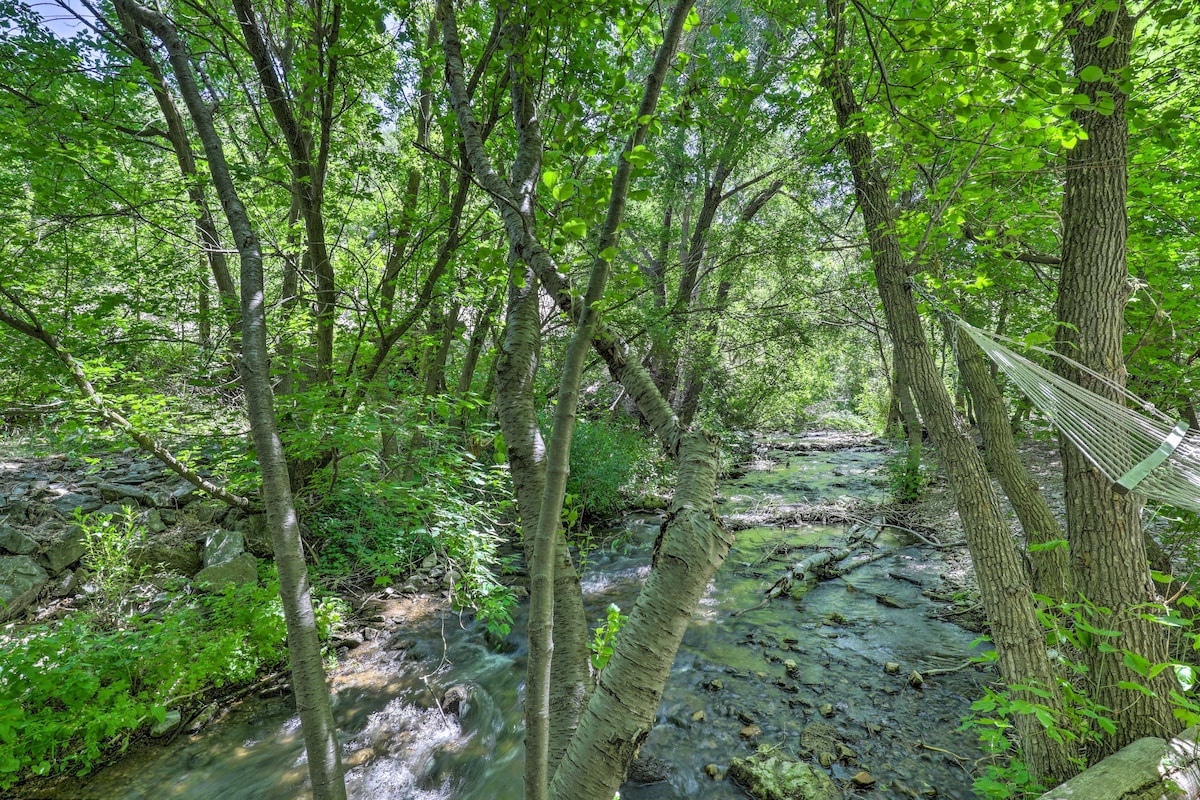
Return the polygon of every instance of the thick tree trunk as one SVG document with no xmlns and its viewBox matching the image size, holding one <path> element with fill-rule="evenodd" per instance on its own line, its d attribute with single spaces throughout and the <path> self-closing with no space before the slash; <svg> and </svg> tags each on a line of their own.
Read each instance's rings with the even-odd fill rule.
<svg viewBox="0 0 1200 800">
<path fill-rule="evenodd" d="M 1128 130 L 1121 74 L 1128 69 L 1135 25 L 1123 0 L 1111 11 L 1092 1 L 1077 5 L 1078 29 L 1071 37 L 1076 75 L 1099 66 L 1103 79 L 1083 82 L 1080 88 L 1095 103 L 1112 102 L 1112 113 L 1077 109 L 1072 116 L 1088 136 L 1068 152 L 1063 214 L 1063 241 L 1057 310 L 1060 322 L 1059 349 L 1066 355 L 1118 384 L 1124 384 L 1123 346 L 1124 308 L 1129 291 L 1126 261 Z M 1138 497 L 1115 492 L 1111 483 L 1066 439 L 1061 440 L 1066 484 L 1068 536 L 1075 587 L 1089 602 L 1112 611 L 1098 626 L 1122 632 L 1112 653 L 1098 647 L 1085 651 L 1096 701 L 1112 709 L 1118 732 L 1103 741 L 1095 755 L 1099 759 L 1144 736 L 1168 737 L 1181 727 L 1172 716 L 1168 695 L 1176 685 L 1170 668 L 1150 681 L 1125 666 L 1124 651 L 1133 651 L 1156 665 L 1168 661 L 1166 629 L 1137 611 L 1137 607 L 1156 600 L 1142 535 Z M 1085 388 L 1119 402 L 1123 401 L 1109 385 L 1064 366 L 1063 371 Z M 1147 685 L 1151 694 L 1119 688 L 1122 681 Z"/>
<path fill-rule="evenodd" d="M 279 576 L 295 696 L 306 747 L 314 800 L 345 800 L 346 794 L 335 724 L 326 683 L 299 528 L 290 488 L 286 462 L 276 427 L 270 379 L 261 249 L 250 219 L 236 191 L 210 111 L 196 83 L 190 55 L 169 19 L 130 0 L 118 0 L 118 6 L 163 41 L 180 89 L 204 147 L 212 179 L 238 249 L 241 264 L 242 376 L 252 434 L 261 474 L 264 503 Z"/>
<path fill-rule="evenodd" d="M 853 129 L 862 114 L 844 67 L 844 0 L 826 0 L 834 50 L 825 64 L 824 81 L 830 90 L 870 248 L 877 285 L 895 348 L 895 357 L 910 380 L 920 411 L 945 467 L 966 535 L 1004 681 L 1036 687 L 1047 694 L 1044 698 L 1013 690 L 1016 697 L 1049 707 L 1052 714 L 1061 713 L 1062 701 L 1044 643 L 1044 632 L 1038 620 L 1027 575 L 1002 514 L 999 501 L 978 451 L 960 427 L 953 404 L 931 355 L 896 234 L 888 187 L 867 135 Z M 1076 773 L 1066 747 L 1050 739 L 1041 723 L 1031 715 L 1021 715 L 1015 720 L 1030 773 L 1043 780 L 1058 783 Z"/>
<path fill-rule="evenodd" d="M 1025 533 L 1029 553 L 1033 591 L 1057 601 L 1071 600 L 1068 556 L 1065 545 L 1052 543 L 1065 541 L 1065 534 L 1040 491 L 1038 484 L 1025 466 L 1016 448 L 1002 396 L 994 381 L 983 353 L 968 336 L 958 336 L 956 350 L 960 373 L 974 400 L 983 446 L 985 462 L 1011 502 Z"/>
<path fill-rule="evenodd" d="M 734 538 L 721 524 L 714 507 L 717 457 L 715 440 L 703 431 L 684 434 L 679 460 L 678 486 L 662 532 L 655 546 L 652 568 L 586 708 L 577 732 L 554 776 L 550 791 L 555 800 L 612 800 L 637 749 L 653 727 L 662 692 L 683 635 L 711 577 L 726 557 Z"/>
<path fill-rule="evenodd" d="M 575 345 L 591 340 L 603 351 L 624 361 L 613 374 L 631 379 L 624 385 L 673 455 L 679 452 L 681 433 L 669 408 L 641 368 L 624 360 L 625 346 L 605 331 L 591 310 L 603 292 L 608 260 L 596 257 L 586 299 L 571 299 L 548 253 L 535 238 L 528 193 L 518 192 L 496 173 L 484 149 L 465 87 L 460 48 L 451 4 L 438 5 L 443 21 L 448 86 L 475 177 L 493 194 L 515 254 L 540 276 L 555 300 L 584 328 Z M 572 765 L 561 764 L 554 774 L 551 795 L 562 800 L 610 800 L 647 729 L 640 721 L 653 718 L 666 676 L 657 674 L 646 692 L 632 687 L 627 699 L 636 709 L 632 728 L 626 720 L 610 731 L 602 729 L 611 716 L 591 712 L 607 703 L 612 690 L 594 691 L 589 702 L 589 729 L 576 731 L 568 750 Z M 689 604 L 664 611 L 681 635 L 712 571 L 701 567 L 707 561 L 718 565 L 728 550 L 728 538 L 697 536 L 705 546 L 686 545 L 670 558 L 675 570 L 654 565 L 648 585 L 663 582 L 663 588 L 649 593 L 656 601 L 694 597 Z M 513 176 L 535 176 L 515 184 L 518 188 L 536 184 L 536 161 L 540 161 L 540 138 L 528 93 L 514 88 L 514 111 L 520 142 Z M 706 435 L 692 435 L 706 444 L 688 451 L 696 466 L 681 469 L 678 496 L 693 507 L 695 494 L 707 495 L 705 508 L 711 513 L 716 467 L 715 451 Z M 663 639 L 660 625 L 631 622 L 617 644 L 614 661 L 639 660 L 633 653 L 652 652 L 669 667 L 679 643 L 678 638 Z M 647 85 L 638 119 L 652 120 L 659 90 L 692 2 L 684 0 L 673 12 Z M 630 161 L 622 159 L 615 174 L 609 213 L 601 233 L 597 253 L 615 245 L 630 175 Z M 540 512 L 541 527 L 533 574 L 546 568 L 547 533 L 558 526 L 557 514 L 549 514 L 555 495 L 561 508 L 561 492 L 546 492 Z M 534 684 L 545 680 L 544 664 L 534 665 L 531 643 L 531 675 L 527 701 L 545 707 L 545 692 Z M 531 620 L 531 640 L 540 628 L 543 654 L 550 653 L 545 636 L 557 630 L 557 607 L 553 626 L 546 624 L 546 604 L 537 605 L 538 620 Z M 545 725 L 535 718 L 526 757 L 540 760 Z M 538 763 L 527 769 L 527 796 L 541 791 L 540 781 L 551 772 Z M 634 147 L 645 136 L 648 125 L 642 123 L 627 146 Z M 570 423 L 556 421 L 556 438 Z M 585 790 L 580 783 L 583 775 L 594 782 Z M 518 67 L 509 76 L 525 79 Z M 583 348 L 572 346 L 571 351 L 578 356 Z M 560 408 L 567 395 L 560 390 Z M 679 515 L 691 521 L 691 512 Z M 570 440 L 558 443 L 565 449 Z"/>
</svg>

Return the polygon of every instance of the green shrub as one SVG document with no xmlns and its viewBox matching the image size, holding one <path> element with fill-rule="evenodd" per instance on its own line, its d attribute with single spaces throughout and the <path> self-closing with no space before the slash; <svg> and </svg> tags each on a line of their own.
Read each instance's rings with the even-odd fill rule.
<svg viewBox="0 0 1200 800">
<path fill-rule="evenodd" d="M 341 462 L 333 488 L 311 518 L 317 555 L 314 565 L 317 576 L 326 584 L 367 581 L 376 586 L 388 586 L 404 577 L 432 553 L 453 578 L 452 597 L 456 604 L 474 609 L 484 624 L 497 633 L 507 633 L 515 600 L 497 578 L 499 570 L 498 552 L 503 540 L 503 521 L 513 500 L 506 468 L 475 456 L 461 444 L 458 432 L 430 429 L 424 430 L 421 446 L 405 455 L 413 460 L 414 482 L 402 482 L 390 475 L 380 476 L 376 465 L 367 460 Z M 493 431 L 479 430 L 470 432 L 475 439 L 495 439 Z"/>
<path fill-rule="evenodd" d="M 7 629 L 0 636 L 0 790 L 29 774 L 73 773 L 84 775 L 106 756 L 124 749 L 135 736 L 164 719 L 168 710 L 184 708 L 213 688 L 250 681 L 264 668 L 280 666 L 286 656 L 284 623 L 275 580 L 267 580 L 263 586 L 228 587 L 222 595 L 161 596 L 155 613 L 125 619 L 116 628 L 81 613 L 57 624 Z"/>
<path fill-rule="evenodd" d="M 614 515 L 625 508 L 627 500 L 644 491 L 658 476 L 660 460 L 656 446 L 642 433 L 632 426 L 606 421 L 591 421 L 582 419 L 577 422 L 572 440 L 570 473 L 566 492 L 572 496 L 584 515 L 595 518 Z"/>
</svg>

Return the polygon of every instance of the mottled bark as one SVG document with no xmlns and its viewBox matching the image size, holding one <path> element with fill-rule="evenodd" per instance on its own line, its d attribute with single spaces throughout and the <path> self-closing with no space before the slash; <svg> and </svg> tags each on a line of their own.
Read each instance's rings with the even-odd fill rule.
<svg viewBox="0 0 1200 800">
<path fill-rule="evenodd" d="M 825 63 L 823 79 L 831 95 L 867 236 L 877 285 L 894 344 L 896 361 L 903 363 L 922 416 L 942 460 L 961 517 L 997 653 L 1001 675 L 1007 683 L 1037 686 L 1048 695 L 1042 698 L 1014 690 L 1014 696 L 1049 707 L 1052 714 L 1061 713 L 1061 701 L 1025 570 L 1002 515 L 999 501 L 980 455 L 961 427 L 952 403 L 929 349 L 894 225 L 894 212 L 885 178 L 868 137 L 855 127 L 862 114 L 845 70 L 843 0 L 826 0 L 833 47 Z M 1038 778 L 1057 783 L 1076 773 L 1065 746 L 1050 739 L 1041 723 L 1029 714 L 1015 719 L 1029 770 Z"/>
<path fill-rule="evenodd" d="M 1093 66 L 1104 70 L 1102 80 L 1081 82 L 1080 90 L 1094 103 L 1112 102 L 1111 114 L 1079 108 L 1071 115 L 1088 135 L 1068 152 L 1063 213 L 1063 242 L 1057 306 L 1060 351 L 1117 384 L 1125 383 L 1122 340 L 1125 304 L 1130 288 L 1126 262 L 1128 130 L 1126 99 L 1118 78 L 1128 68 L 1135 26 L 1124 0 L 1118 0 L 1110 11 L 1091 1 L 1076 5 L 1071 41 L 1076 75 Z M 1139 654 L 1154 664 L 1168 661 L 1166 628 L 1140 614 L 1137 607 L 1156 601 L 1141 530 L 1139 498 L 1114 491 L 1112 484 L 1065 438 L 1061 439 L 1067 503 L 1067 529 L 1074 586 L 1088 601 L 1113 612 L 1099 621 L 1099 627 L 1121 631 L 1114 653 L 1091 647 L 1084 652 L 1096 701 L 1112 709 L 1118 732 L 1101 742 L 1094 756 L 1100 759 L 1143 736 L 1168 737 L 1181 728 L 1172 716 L 1168 695 L 1175 686 L 1172 669 L 1164 670 L 1156 679 L 1147 680 L 1124 665 L 1124 649 Z M 1112 387 L 1063 364 L 1062 372 L 1085 388 L 1120 403 L 1124 401 Z M 1123 680 L 1150 687 L 1151 695 L 1118 687 Z"/>
<path fill-rule="evenodd" d="M 572 301 L 547 251 L 538 242 L 523 206 L 528 197 L 521 189 L 536 184 L 536 172 L 529 166 L 540 158 L 540 148 L 517 153 L 513 176 L 527 175 L 533 178 L 510 186 L 495 171 L 486 155 L 464 86 L 461 53 L 450 4 L 443 2 L 438 9 L 443 17 L 448 86 L 474 175 L 496 199 L 514 254 L 541 278 L 551 293 L 583 327 L 569 349 L 582 362 L 583 344 L 590 340 L 617 358 L 610 358 L 610 368 L 620 357 L 613 374 L 623 374 L 631 380 L 624 385 L 673 454 L 678 452 L 681 434 L 672 413 L 641 368 L 624 360 L 625 346 L 602 329 L 589 299 Z M 612 798 L 644 733 L 642 724 L 601 731 L 609 716 L 590 714 L 586 731 L 582 726 L 570 740 L 571 768 L 564 761 L 555 772 L 552 797 L 584 800 Z M 722 546 L 684 547 L 671 560 L 680 570 L 653 568 L 649 583 L 663 581 L 662 589 L 650 593 L 657 600 L 664 596 L 673 599 L 695 595 L 691 603 L 667 612 L 680 635 L 712 572 L 698 567 L 708 554 L 715 570 L 728 548 L 727 539 Z M 674 10 L 649 79 L 637 118 L 650 120 L 661 84 L 692 3 L 686 0 Z M 659 628 L 639 622 L 618 641 L 614 660 L 635 658 L 622 649 L 653 650 L 670 667 L 679 639 L 664 641 Z M 710 513 L 716 468 L 715 450 L 710 446 L 696 457 L 702 467 L 681 470 L 679 497 L 691 499 L 693 490 L 707 495 L 706 506 Z M 622 159 L 616 174 L 608 215 L 597 246 L 598 253 L 615 244 L 629 177 L 628 160 Z M 561 492 L 546 492 L 540 511 L 541 524 L 537 573 L 546 564 L 547 534 L 558 525 L 557 515 L 548 513 L 555 496 L 561 508 Z M 514 114 L 523 143 L 537 139 L 536 117 L 522 110 L 527 97 L 514 90 Z M 632 691 L 629 696 L 637 707 L 638 719 L 653 718 L 665 676 L 657 676 L 657 685 L 648 693 Z M 586 298 L 602 296 L 607 260 L 596 258 Z M 546 680 L 543 665 L 532 671 L 526 701 L 545 705 L 544 692 L 533 682 Z M 540 790 L 539 782 L 548 772 L 535 763 L 531 780 L 527 780 L 527 796 Z M 546 604 L 538 606 L 538 625 L 544 638 L 555 629 L 546 625 Z M 530 738 L 526 757 L 540 759 L 540 741 Z M 586 787 L 575 777 L 585 776 L 613 788 Z M 644 137 L 647 125 L 642 124 L 627 146 L 632 147 Z M 592 693 L 589 705 L 605 703 L 599 690 Z M 569 424 L 556 422 L 556 440 Z M 706 486 L 699 476 L 708 472 L 713 476 Z M 565 394 L 560 386 L 559 406 L 563 407 Z M 564 437 L 560 445 L 569 449 L 569 439 Z M 546 734 L 540 729 L 534 735 L 542 739 Z M 531 721 L 541 729 L 541 719 Z"/>
<path fill-rule="evenodd" d="M 957 337 L 956 352 L 960 374 L 973 398 L 983 445 L 984 460 L 988 468 L 997 479 L 1021 522 L 1029 552 L 1033 590 L 1058 602 L 1071 599 L 1068 556 L 1066 546 L 1049 544 L 1065 541 L 1065 534 L 1047 503 L 1036 480 L 1027 469 L 1016 448 L 1003 399 L 999 389 L 993 380 L 983 351 L 966 335 Z"/>
<path fill-rule="evenodd" d="M 550 792 L 556 800 L 612 800 L 638 747 L 652 729 L 664 686 L 682 638 L 711 577 L 726 557 L 734 536 L 722 526 L 713 506 L 717 459 L 715 439 L 702 431 L 684 435 L 678 465 L 678 487 L 659 538 L 655 545 L 652 568 L 617 641 L 613 655 L 602 673 L 574 737 L 553 779 Z"/>
<path fill-rule="evenodd" d="M 118 6 L 163 41 L 181 93 L 204 146 L 212 179 L 239 253 L 241 266 L 242 380 L 260 472 L 267 525 L 272 537 L 287 632 L 293 685 L 306 747 L 314 800 L 345 800 L 346 795 L 337 736 L 324 671 L 301 539 L 283 449 L 277 432 L 269 370 L 262 258 L 258 237 L 235 188 L 211 114 L 196 83 L 190 55 L 169 19 L 131 0 L 118 0 Z"/>
</svg>

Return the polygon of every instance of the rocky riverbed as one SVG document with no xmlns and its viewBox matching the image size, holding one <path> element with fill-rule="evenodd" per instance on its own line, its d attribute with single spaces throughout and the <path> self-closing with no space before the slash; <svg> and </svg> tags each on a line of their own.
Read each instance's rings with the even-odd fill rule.
<svg viewBox="0 0 1200 800">
<path fill-rule="evenodd" d="M 644 758 L 621 793 L 628 800 L 744 798 L 744 787 L 766 800 L 802 778 L 820 800 L 852 796 L 969 798 L 978 751 L 976 739 L 957 724 L 991 676 L 966 662 L 975 653 L 974 634 L 955 624 L 953 587 L 964 556 L 954 547 L 933 549 L 902 531 L 886 529 L 833 573 L 763 605 L 764 592 L 789 564 L 809 554 L 846 545 L 846 520 L 864 518 L 885 495 L 880 471 L 887 452 L 879 443 L 778 435 L 756 438 L 735 478 L 723 482 L 720 510 L 739 534 L 733 553 L 711 586 L 681 647 L 655 726 L 642 749 Z M 342 635 L 340 663 L 331 675 L 352 796 L 417 800 L 501 800 L 521 797 L 521 693 L 525 651 L 517 633 L 499 651 L 478 627 L 421 593 L 395 592 L 367 599 L 360 628 Z M 206 729 L 173 734 L 169 747 L 148 746 L 92 777 L 23 788 L 23 797 L 111 800 L 159 797 L 168 785 L 173 797 L 197 800 L 290 800 L 304 796 L 305 764 L 286 683 L 258 686 L 232 709 L 215 710 Z M 186 574 L 198 575 L 217 530 L 240 533 L 250 554 L 262 547 L 261 522 L 194 496 L 173 477 L 132 455 L 91 473 L 49 460 L 9 465 L 1 481 L 7 504 L 24 509 L 8 526 L 37 545 L 26 555 L 46 573 L 41 604 L 27 606 L 19 615 L 65 613 L 73 595 L 46 601 L 56 582 L 72 574 L 79 592 L 88 576 L 63 554 L 52 576 L 47 554 L 71 539 L 74 508 L 125 505 L 147 524 L 156 512 L 165 527 L 150 538 L 188 556 Z M 605 544 L 590 554 L 584 584 L 590 615 L 599 620 L 610 602 L 628 610 L 641 581 L 660 517 L 642 513 L 593 538 Z M 142 492 L 118 496 L 120 485 Z"/>
</svg>

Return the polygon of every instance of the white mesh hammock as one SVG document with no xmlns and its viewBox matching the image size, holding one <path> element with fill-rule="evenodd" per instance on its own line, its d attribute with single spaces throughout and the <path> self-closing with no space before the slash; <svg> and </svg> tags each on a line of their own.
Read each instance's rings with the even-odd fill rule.
<svg viewBox="0 0 1200 800">
<path fill-rule="evenodd" d="M 1081 451 L 1084 456 L 1122 491 L 1135 491 L 1143 496 L 1175 506 L 1200 512 L 1200 432 L 1188 432 L 1188 423 L 1166 416 L 1153 406 L 1103 377 L 1060 354 L 1034 347 L 1030 349 L 1061 359 L 1109 385 L 1134 406 L 1127 406 L 1096 394 L 1032 362 L 1000 344 L 999 340 L 1017 343 L 976 329 L 960 319 L 952 319 L 1016 385 L 1051 423 Z"/>
</svg>

